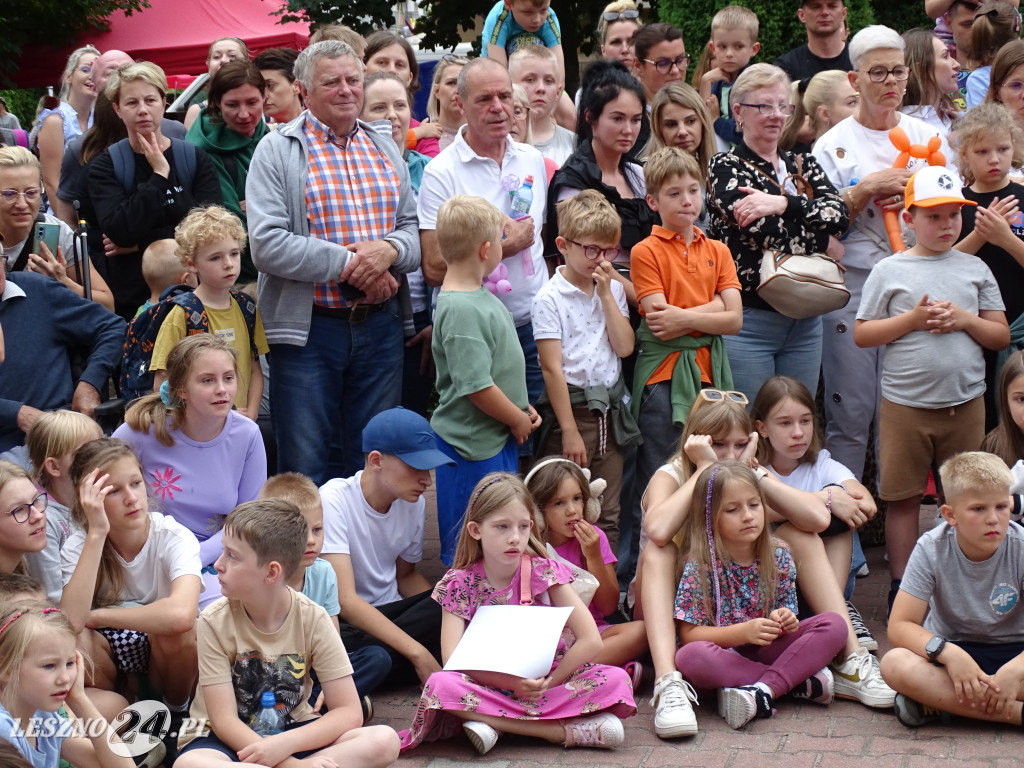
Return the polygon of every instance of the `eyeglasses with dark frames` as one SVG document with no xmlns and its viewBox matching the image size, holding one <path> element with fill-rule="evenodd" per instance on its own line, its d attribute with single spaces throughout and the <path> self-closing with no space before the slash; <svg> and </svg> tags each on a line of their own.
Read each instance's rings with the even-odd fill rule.
<svg viewBox="0 0 1024 768">
<path fill-rule="evenodd" d="M 905 65 L 898 65 L 890 70 L 882 66 L 873 67 L 866 72 L 870 81 L 877 83 L 883 83 L 891 74 L 897 82 L 903 82 L 909 79 L 911 68 Z"/>
<path fill-rule="evenodd" d="M 664 58 L 657 60 L 643 59 L 644 62 L 653 64 L 658 73 L 663 75 L 669 73 L 673 67 L 677 68 L 680 72 L 685 72 L 690 62 L 690 56 L 685 54 L 673 59 Z"/>
<path fill-rule="evenodd" d="M 44 491 L 34 498 L 30 503 L 17 505 L 8 512 L 18 524 L 22 524 L 28 521 L 32 510 L 39 512 L 44 512 L 47 506 L 48 496 Z"/>
</svg>

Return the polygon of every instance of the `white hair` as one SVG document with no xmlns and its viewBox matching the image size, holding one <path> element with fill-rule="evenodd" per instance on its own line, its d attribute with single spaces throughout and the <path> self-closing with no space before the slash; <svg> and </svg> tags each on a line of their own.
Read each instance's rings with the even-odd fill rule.
<svg viewBox="0 0 1024 768">
<path fill-rule="evenodd" d="M 362 77 L 364 67 L 363 63 L 353 49 L 346 43 L 336 40 L 322 40 L 308 47 L 299 54 L 293 66 L 294 77 L 308 90 L 312 89 L 314 62 L 320 58 L 335 59 L 345 56 L 352 56 L 358 64 L 359 72 Z"/>
<path fill-rule="evenodd" d="M 870 25 L 856 33 L 849 44 L 849 55 L 854 69 L 858 68 L 862 59 L 868 52 L 881 49 L 892 50 L 897 50 L 902 54 L 905 50 L 905 41 L 896 31 L 883 25 Z"/>
</svg>

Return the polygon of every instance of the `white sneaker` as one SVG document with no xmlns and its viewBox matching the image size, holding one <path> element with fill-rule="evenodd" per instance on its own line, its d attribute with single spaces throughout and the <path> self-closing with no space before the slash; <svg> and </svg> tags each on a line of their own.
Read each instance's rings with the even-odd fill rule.
<svg viewBox="0 0 1024 768">
<path fill-rule="evenodd" d="M 662 738 L 674 738 L 696 734 L 698 729 L 695 714 L 690 702 L 697 703 L 697 696 L 692 686 L 684 680 L 680 672 L 674 671 L 657 680 L 654 689 L 654 695 L 650 703 L 656 707 L 654 722 L 656 735 Z"/>
<path fill-rule="evenodd" d="M 495 745 L 499 736 L 499 732 L 488 724 L 478 721 L 463 721 L 462 726 L 464 732 L 478 752 L 482 755 L 490 751 Z"/>
<path fill-rule="evenodd" d="M 861 648 L 848 656 L 841 664 L 831 663 L 829 668 L 833 671 L 835 697 L 856 700 L 868 706 L 879 708 L 890 708 L 894 704 L 896 692 L 887 685 L 882 678 L 879 667 L 875 664 L 867 650 Z"/>
<path fill-rule="evenodd" d="M 575 747 L 584 747 L 612 749 L 624 744 L 624 727 L 620 719 L 615 715 L 605 712 L 594 715 L 572 719 L 564 722 L 566 736 L 565 747 Z"/>
</svg>

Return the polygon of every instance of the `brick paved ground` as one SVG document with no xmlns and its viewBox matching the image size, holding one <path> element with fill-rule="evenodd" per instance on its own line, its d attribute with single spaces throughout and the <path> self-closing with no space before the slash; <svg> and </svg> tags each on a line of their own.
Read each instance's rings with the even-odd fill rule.
<svg viewBox="0 0 1024 768">
<path fill-rule="evenodd" d="M 704 768 L 736 768 L 741 766 L 801 768 L 965 768 L 976 766 L 999 768 L 1021 765 L 1024 751 L 1020 730 L 1007 726 L 998 727 L 961 720 L 950 726 L 939 725 L 910 730 L 900 725 L 890 711 L 873 710 L 854 702 L 837 701 L 828 708 L 782 699 L 775 718 L 755 721 L 740 731 L 732 731 L 716 713 L 714 698 L 706 695 L 697 712 L 700 733 L 689 740 L 661 741 L 652 732 L 653 709 L 649 703 L 653 678 L 648 671 L 638 693 L 639 714 L 626 721 L 626 746 L 612 752 L 592 750 L 569 750 L 507 734 L 487 756 L 479 756 L 464 737 L 424 745 L 400 759 L 398 768 L 448 768 L 468 760 L 488 768 L 530 768 L 553 765 L 617 766 L 623 768 L 695 767 Z M 871 576 L 858 580 L 855 601 L 880 645 L 879 654 L 890 648 L 883 632 L 889 579 L 881 547 L 867 550 Z M 375 694 L 375 721 L 401 729 L 410 725 L 419 692 L 411 688 Z M 429 578 L 439 577 L 444 569 L 437 559 L 436 518 L 432 527 L 429 522 L 424 569 Z M 931 525 L 935 507 L 922 508 L 922 531 Z M 428 507 L 428 521 L 432 519 L 432 500 Z"/>
</svg>

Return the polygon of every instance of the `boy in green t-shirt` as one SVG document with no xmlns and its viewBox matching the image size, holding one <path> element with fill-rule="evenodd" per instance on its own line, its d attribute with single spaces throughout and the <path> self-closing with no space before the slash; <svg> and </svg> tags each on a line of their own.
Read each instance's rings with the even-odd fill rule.
<svg viewBox="0 0 1024 768">
<path fill-rule="evenodd" d="M 523 443 L 542 421 L 527 399 L 525 360 L 511 316 L 503 304 L 482 285 L 483 278 L 493 272 L 501 261 L 501 244 L 504 216 L 488 202 L 476 196 L 456 195 L 444 203 L 438 212 L 436 234 L 447 271 L 437 300 L 432 345 L 436 367 L 439 402 L 430 423 L 438 438 L 438 448 L 456 463 L 436 468 L 437 501 L 442 561 L 451 566 L 463 514 L 473 487 L 487 473 L 497 471 L 518 472 L 518 444 Z"/>
</svg>

